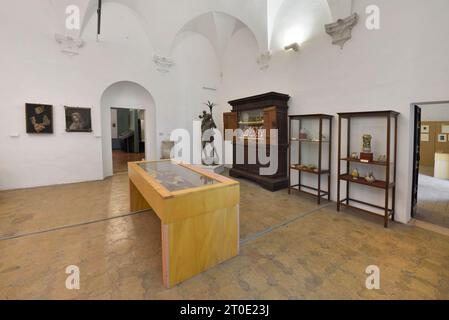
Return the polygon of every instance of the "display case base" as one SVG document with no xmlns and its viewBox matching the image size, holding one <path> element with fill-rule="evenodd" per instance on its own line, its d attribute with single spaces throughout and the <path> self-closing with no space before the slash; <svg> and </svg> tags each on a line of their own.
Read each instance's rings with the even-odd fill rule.
<svg viewBox="0 0 449 320">
<path fill-rule="evenodd" d="M 272 192 L 288 188 L 289 181 L 288 177 L 278 177 L 262 176 L 240 169 L 236 168 L 232 168 L 229 172 L 229 176 L 236 178 L 244 178 L 253 181 L 258 184 L 263 188 Z"/>
</svg>

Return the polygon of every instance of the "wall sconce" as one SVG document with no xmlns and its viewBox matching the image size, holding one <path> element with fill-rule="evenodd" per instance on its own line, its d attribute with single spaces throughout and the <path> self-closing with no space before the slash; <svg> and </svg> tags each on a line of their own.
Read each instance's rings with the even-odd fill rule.
<svg viewBox="0 0 449 320">
<path fill-rule="evenodd" d="M 297 42 L 293 43 L 289 45 L 284 47 L 284 50 L 287 51 L 292 51 L 299 52 L 300 48 L 300 46 Z"/>
</svg>

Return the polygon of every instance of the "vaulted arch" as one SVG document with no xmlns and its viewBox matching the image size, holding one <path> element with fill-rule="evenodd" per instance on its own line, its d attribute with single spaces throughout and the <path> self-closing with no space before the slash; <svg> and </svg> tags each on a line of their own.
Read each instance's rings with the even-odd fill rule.
<svg viewBox="0 0 449 320">
<path fill-rule="evenodd" d="M 327 0 L 271 0 L 276 2 L 272 3 L 271 12 L 271 24 L 272 30 L 268 33 L 271 35 L 270 40 L 270 49 L 274 51 L 281 49 L 285 46 L 294 42 L 302 43 L 314 37 L 324 33 L 324 24 L 332 22 L 332 16 L 329 5 Z"/>
<path fill-rule="evenodd" d="M 103 8 L 108 6 L 108 4 L 113 4 L 120 5 L 134 16 L 141 26 L 148 38 L 150 37 L 147 32 L 146 21 L 146 17 L 132 4 L 135 3 L 125 0 L 103 0 Z M 81 24 L 80 36 L 85 36 L 86 28 L 91 19 L 96 19 L 97 12 L 98 6 L 98 0 L 87 0 L 88 2 L 82 15 Z M 150 44 L 152 44 L 150 38 L 149 40 Z"/>
<path fill-rule="evenodd" d="M 258 41 L 257 37 L 250 27 L 234 16 L 222 12 L 210 11 L 211 12 L 204 13 L 188 21 L 178 32 L 171 41 L 171 52 L 175 46 L 181 42 L 186 34 L 193 32 L 201 35 L 208 39 L 215 51 L 219 61 L 221 61 L 226 48 L 230 40 L 234 35 L 237 32 L 243 28 L 247 28 L 251 33 L 258 44 L 260 50 L 262 46 Z"/>
</svg>

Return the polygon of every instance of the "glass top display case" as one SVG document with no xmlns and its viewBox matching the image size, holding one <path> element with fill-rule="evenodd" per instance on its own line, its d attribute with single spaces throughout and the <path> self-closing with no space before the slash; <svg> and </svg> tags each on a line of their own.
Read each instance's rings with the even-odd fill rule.
<svg viewBox="0 0 449 320">
<path fill-rule="evenodd" d="M 151 162 L 139 163 L 139 166 L 149 175 L 169 191 L 172 192 L 200 187 L 208 185 L 213 185 L 219 183 L 218 181 L 191 170 L 172 161 L 163 161 L 159 162 Z"/>
<path fill-rule="evenodd" d="M 153 161 L 128 162 L 129 194 L 129 204 L 130 212 L 140 212 L 152 210 L 160 220 L 161 251 L 158 255 L 162 258 L 162 279 L 166 288 L 170 288 L 219 264 L 238 255 L 239 249 L 239 217 L 240 187 L 239 182 L 206 170 L 200 166 L 171 160 Z"/>
</svg>

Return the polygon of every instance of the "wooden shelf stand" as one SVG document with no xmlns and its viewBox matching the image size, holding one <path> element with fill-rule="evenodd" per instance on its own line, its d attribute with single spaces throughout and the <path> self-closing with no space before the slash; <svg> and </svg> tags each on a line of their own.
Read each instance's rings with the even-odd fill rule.
<svg viewBox="0 0 449 320">
<path fill-rule="evenodd" d="M 289 152 L 288 156 L 289 160 L 289 195 L 294 190 L 311 195 L 316 196 L 318 205 L 320 205 L 323 198 L 327 198 L 327 200 L 331 201 L 331 191 L 332 141 L 332 128 L 333 116 L 324 114 L 311 114 L 309 115 L 293 115 L 289 116 Z M 305 119 L 319 122 L 318 123 L 318 129 L 319 139 L 315 140 L 307 139 L 302 139 L 293 135 L 293 122 L 299 122 L 299 131 L 301 131 L 303 123 Z M 317 145 L 318 164 L 316 170 L 296 167 L 296 164 L 301 165 L 302 159 L 302 145 L 305 144 Z M 306 174 L 315 175 L 317 178 L 317 187 L 306 185 L 302 182 L 302 174 Z M 298 152 L 297 163 L 293 164 L 292 161 L 292 143 L 298 143 Z M 328 146 L 328 164 L 327 169 L 323 167 L 323 146 Z M 292 173 L 298 173 L 298 184 L 292 184 Z M 326 124 L 328 127 L 329 137 L 323 140 L 323 132 Z M 327 188 L 323 189 L 322 177 L 327 175 Z"/>
<path fill-rule="evenodd" d="M 352 113 L 339 113 L 338 142 L 338 171 L 337 194 L 337 210 L 340 211 L 342 207 L 349 207 L 370 214 L 379 215 L 378 213 L 354 206 L 350 203 L 355 203 L 384 211 L 384 227 L 388 228 L 389 221 L 395 219 L 396 185 L 397 140 L 398 124 L 399 112 L 388 110 L 386 111 L 358 112 Z M 358 159 L 351 159 L 351 124 L 355 118 L 384 118 L 386 127 L 386 161 L 378 161 L 364 162 Z M 385 205 L 381 206 L 357 199 L 351 197 L 351 184 L 356 184 L 378 189 L 384 190 L 385 196 Z M 367 181 L 362 177 L 354 179 L 351 174 L 351 164 L 355 164 L 354 163 L 367 166 L 375 166 L 385 168 L 385 180 L 377 180 L 371 183 Z M 342 135 L 342 120 L 346 120 L 347 129 L 346 132 L 347 137 L 346 139 L 347 147 L 346 156 L 342 156 L 342 144 L 343 140 Z M 341 199 L 341 186 L 342 182 L 346 183 L 346 198 Z M 345 173 L 341 171 L 345 168 Z M 391 208 L 390 205 L 390 196 L 391 198 Z M 345 161 L 346 165 L 342 165 Z"/>
</svg>

